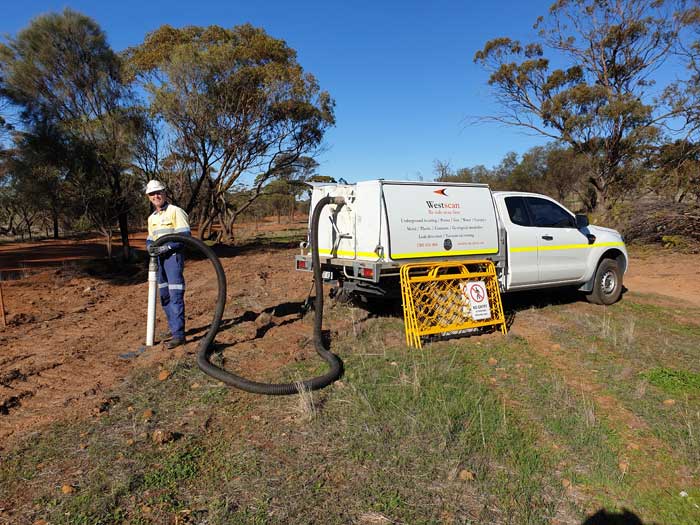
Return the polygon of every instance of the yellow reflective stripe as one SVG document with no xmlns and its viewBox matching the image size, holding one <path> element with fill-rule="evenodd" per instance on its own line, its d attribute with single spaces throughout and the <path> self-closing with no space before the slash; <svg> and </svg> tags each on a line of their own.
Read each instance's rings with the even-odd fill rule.
<svg viewBox="0 0 700 525">
<path fill-rule="evenodd" d="M 391 255 L 391 259 L 398 259 L 445 256 L 484 254 L 493 254 L 498 253 L 498 249 L 478 250 L 447 251 L 433 252 L 420 252 L 396 254 Z M 541 251 L 593 248 L 602 247 L 607 247 L 624 246 L 624 242 L 605 242 L 607 243 L 581 244 L 577 244 L 554 246 L 548 246 L 538 247 Z M 333 255 L 341 257 L 349 257 L 380 258 L 375 252 L 356 252 L 348 250 L 338 250 L 334 252 L 328 249 L 319 249 L 319 254 L 324 255 Z M 511 253 L 528 252 L 539 251 L 537 246 L 509 248 Z"/>
<path fill-rule="evenodd" d="M 377 258 L 379 257 L 376 253 L 372 252 L 359 252 L 344 250 L 338 250 L 334 252 L 330 250 L 326 249 L 319 249 L 319 254 L 324 255 L 331 255 L 347 257 L 354 257 Z"/>
<path fill-rule="evenodd" d="M 604 243 L 593 243 L 595 244 L 589 246 L 593 247 L 604 247 L 619 246 L 623 246 L 626 244 L 623 242 L 608 242 Z"/>
<path fill-rule="evenodd" d="M 391 254 L 391 259 L 403 259 L 410 258 L 431 257 L 454 256 L 463 255 L 486 254 L 493 254 L 498 253 L 498 248 L 494 249 L 479 249 L 471 250 L 451 251 L 429 252 L 401 253 L 403 254 Z"/>
<path fill-rule="evenodd" d="M 566 250 L 573 249 L 581 249 L 603 247 L 609 247 L 624 246 L 624 242 L 608 242 L 604 243 L 560 245 L 535 247 L 518 247 L 510 248 L 510 253 L 529 252 L 538 251 L 538 249 L 541 251 Z"/>
</svg>

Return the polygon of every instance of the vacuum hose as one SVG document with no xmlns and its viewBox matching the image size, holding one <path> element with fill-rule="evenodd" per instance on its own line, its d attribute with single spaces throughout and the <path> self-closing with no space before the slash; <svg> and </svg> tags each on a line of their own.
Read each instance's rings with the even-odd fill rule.
<svg viewBox="0 0 700 525">
<path fill-rule="evenodd" d="M 320 261 L 318 250 L 318 224 L 322 208 L 331 203 L 342 204 L 342 198 L 325 197 L 318 202 L 313 212 L 311 229 L 312 255 L 315 290 L 313 341 L 316 351 L 329 365 L 330 369 L 326 374 L 303 381 L 294 383 L 273 384 L 253 381 L 219 368 L 209 361 L 213 352 L 212 344 L 220 325 L 226 301 L 226 279 L 224 271 L 218 258 L 211 248 L 196 238 L 177 234 L 165 235 L 154 242 L 152 246 L 159 246 L 168 242 L 180 242 L 203 253 L 212 263 L 216 271 L 218 286 L 218 293 L 214 317 L 207 333 L 200 343 L 197 358 L 197 364 L 203 372 L 229 385 L 251 393 L 271 395 L 285 395 L 296 394 L 303 390 L 318 390 L 330 384 L 342 376 L 343 372 L 342 361 L 325 347 L 322 338 L 323 294 Z"/>
</svg>

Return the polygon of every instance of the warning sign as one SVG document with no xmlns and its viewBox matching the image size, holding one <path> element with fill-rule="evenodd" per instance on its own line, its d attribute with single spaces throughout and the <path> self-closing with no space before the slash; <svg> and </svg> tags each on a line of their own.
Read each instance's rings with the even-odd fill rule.
<svg viewBox="0 0 700 525">
<path fill-rule="evenodd" d="M 491 311 L 484 281 L 472 281 L 467 283 L 467 291 L 471 308 L 471 312 L 473 320 L 483 320 L 491 318 Z"/>
</svg>

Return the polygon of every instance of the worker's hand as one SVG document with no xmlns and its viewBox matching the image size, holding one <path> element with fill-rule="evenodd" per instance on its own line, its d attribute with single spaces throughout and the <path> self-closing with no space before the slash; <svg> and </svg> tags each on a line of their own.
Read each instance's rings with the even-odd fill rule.
<svg viewBox="0 0 700 525">
<path fill-rule="evenodd" d="M 148 251 L 149 255 L 153 257 L 167 255 L 171 251 L 171 247 L 168 244 L 161 246 L 154 247 L 156 246 L 149 246 Z"/>
</svg>

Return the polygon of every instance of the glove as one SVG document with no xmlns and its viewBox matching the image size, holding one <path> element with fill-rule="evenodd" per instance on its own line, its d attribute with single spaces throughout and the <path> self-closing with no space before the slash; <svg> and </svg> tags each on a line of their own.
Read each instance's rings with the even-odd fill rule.
<svg viewBox="0 0 700 525">
<path fill-rule="evenodd" d="M 171 250 L 170 246 L 166 244 L 162 246 L 148 246 L 148 252 L 150 256 L 154 257 L 167 255 Z"/>
</svg>

